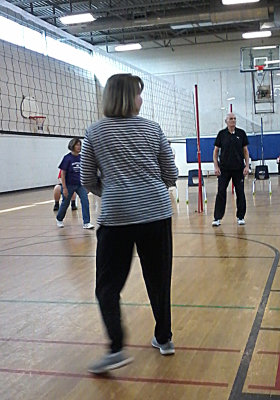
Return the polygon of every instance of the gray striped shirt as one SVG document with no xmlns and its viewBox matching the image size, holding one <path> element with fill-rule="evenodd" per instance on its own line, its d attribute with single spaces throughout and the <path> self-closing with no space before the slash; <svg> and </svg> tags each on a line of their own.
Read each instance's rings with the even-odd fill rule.
<svg viewBox="0 0 280 400">
<path fill-rule="evenodd" d="M 86 132 L 82 147 L 81 158 L 81 182 L 89 191 L 102 197 L 101 204 L 101 213 L 97 220 L 99 224 L 111 226 L 150 222 L 170 217 L 172 213 L 172 207 L 168 191 L 168 187 L 175 185 L 178 173 L 170 146 L 159 125 L 154 122 L 138 116 L 127 118 L 105 118 L 91 125 Z"/>
</svg>

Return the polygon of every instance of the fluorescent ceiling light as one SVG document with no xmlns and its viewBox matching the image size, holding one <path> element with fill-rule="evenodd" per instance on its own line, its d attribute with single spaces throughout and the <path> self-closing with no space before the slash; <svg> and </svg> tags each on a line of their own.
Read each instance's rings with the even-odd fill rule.
<svg viewBox="0 0 280 400">
<path fill-rule="evenodd" d="M 171 29 L 175 29 L 173 30 L 179 29 L 177 30 L 182 29 L 192 28 L 194 27 L 192 23 L 185 23 L 187 24 L 175 25 L 170 25 Z"/>
<path fill-rule="evenodd" d="M 211 26 L 214 24 L 210 21 L 204 21 L 206 22 L 189 23 L 173 25 L 170 25 L 171 29 L 175 29 L 173 30 L 180 29 L 196 28 L 203 27 Z M 217 24 L 214 25 L 218 25 L 218 22 Z"/>
<path fill-rule="evenodd" d="M 59 19 L 62 23 L 66 25 L 90 22 L 94 21 L 95 19 L 91 13 L 85 13 L 81 14 L 77 14 L 60 17 Z"/>
<path fill-rule="evenodd" d="M 234 100 L 235 100 L 235 97 L 231 97 L 227 98 L 227 101 Z"/>
<path fill-rule="evenodd" d="M 261 0 L 222 0 L 222 4 L 225 5 L 229 5 L 240 4 L 251 3 L 258 2 Z"/>
<path fill-rule="evenodd" d="M 257 31 L 255 32 L 247 32 L 242 34 L 243 39 L 250 39 L 257 38 L 270 37 L 271 35 L 271 31 Z"/>
<path fill-rule="evenodd" d="M 119 45 L 115 47 L 115 51 L 122 52 L 120 51 L 125 51 L 138 50 L 142 48 L 141 44 L 139 43 L 130 43 L 132 44 Z"/>
<path fill-rule="evenodd" d="M 276 48 L 278 46 L 274 45 L 276 46 L 267 46 L 253 47 L 253 50 L 257 50 L 270 49 Z"/>
</svg>

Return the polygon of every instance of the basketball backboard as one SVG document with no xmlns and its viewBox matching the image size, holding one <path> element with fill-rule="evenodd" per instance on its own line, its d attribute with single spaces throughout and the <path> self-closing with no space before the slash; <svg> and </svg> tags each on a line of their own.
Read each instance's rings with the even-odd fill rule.
<svg viewBox="0 0 280 400">
<path fill-rule="evenodd" d="M 21 114 L 23 118 L 30 118 L 30 116 L 38 115 L 38 108 L 37 103 L 35 98 L 31 96 L 23 96 L 22 99 L 20 106 L 20 108 Z"/>
<path fill-rule="evenodd" d="M 272 45 L 268 46 L 262 46 L 248 47 L 244 47 L 240 49 L 240 72 L 256 72 L 258 66 L 264 66 L 264 71 L 271 71 L 280 69 L 280 54 L 279 45 Z"/>
</svg>

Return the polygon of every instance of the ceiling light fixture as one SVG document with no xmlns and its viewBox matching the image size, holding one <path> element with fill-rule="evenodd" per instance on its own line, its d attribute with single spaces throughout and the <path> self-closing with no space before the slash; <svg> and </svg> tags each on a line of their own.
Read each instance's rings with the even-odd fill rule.
<svg viewBox="0 0 280 400">
<path fill-rule="evenodd" d="M 243 39 L 250 39 L 257 38 L 270 37 L 271 35 L 271 31 L 256 31 L 254 32 L 247 32 L 242 34 Z"/>
<path fill-rule="evenodd" d="M 81 14 L 76 14 L 60 17 L 59 20 L 65 25 L 75 24 L 91 22 L 95 20 L 96 20 L 91 13 L 85 13 Z"/>
<path fill-rule="evenodd" d="M 222 0 L 222 4 L 225 5 L 229 5 L 240 4 L 251 3 L 258 2 L 261 0 Z"/>
<path fill-rule="evenodd" d="M 195 26 L 191 23 L 185 23 L 187 24 L 175 25 L 170 25 L 171 29 L 177 30 L 184 29 L 192 28 Z"/>
<path fill-rule="evenodd" d="M 228 100 L 227 101 L 235 100 L 235 97 L 230 97 L 226 99 Z"/>
<path fill-rule="evenodd" d="M 136 50 L 140 50 L 142 47 L 140 43 L 133 43 L 129 44 L 119 45 L 115 47 L 115 51 L 119 52 L 126 51 Z"/>
</svg>

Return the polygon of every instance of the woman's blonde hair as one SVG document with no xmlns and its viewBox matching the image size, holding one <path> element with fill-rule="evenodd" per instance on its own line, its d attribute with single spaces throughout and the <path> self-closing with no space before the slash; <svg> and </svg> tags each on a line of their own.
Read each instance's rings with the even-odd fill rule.
<svg viewBox="0 0 280 400">
<path fill-rule="evenodd" d="M 129 74 L 117 74 L 110 77 L 107 82 L 104 90 L 103 97 L 103 112 L 106 117 L 129 117 L 137 114 L 138 112 L 137 107 L 136 109 L 135 99 L 137 95 L 141 94 L 144 87 L 144 83 L 140 77 Z"/>
</svg>

